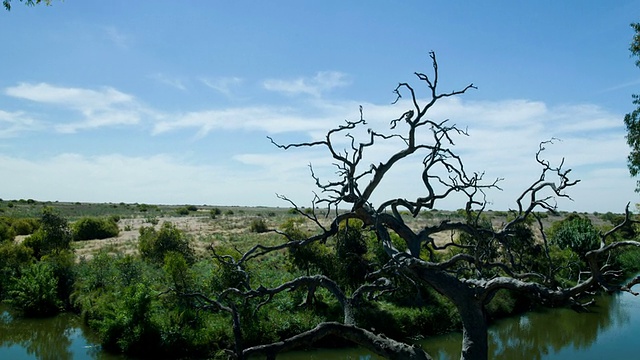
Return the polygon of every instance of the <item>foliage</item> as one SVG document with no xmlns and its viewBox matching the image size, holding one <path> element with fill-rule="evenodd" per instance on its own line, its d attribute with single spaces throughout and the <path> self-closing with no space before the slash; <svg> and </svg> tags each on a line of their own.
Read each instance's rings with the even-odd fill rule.
<svg viewBox="0 0 640 360">
<path fill-rule="evenodd" d="M 13 241 L 16 235 L 15 231 L 11 226 L 6 223 L 2 221 L 0 221 L 0 243 L 7 241 Z"/>
<path fill-rule="evenodd" d="M 33 233 L 40 225 L 38 220 L 34 218 L 25 218 L 21 219 L 13 219 L 11 226 L 14 231 L 16 235 L 28 235 Z"/>
<path fill-rule="evenodd" d="M 181 207 L 177 209 L 176 210 L 176 214 L 181 215 L 189 215 L 190 212 L 189 211 L 186 207 Z"/>
<path fill-rule="evenodd" d="M 151 354 L 156 353 L 161 349 L 155 348 L 150 348 L 149 344 L 157 344 L 161 343 L 160 331 L 158 322 L 153 316 L 155 302 L 153 290 L 143 283 L 139 283 L 125 288 L 119 297 L 110 305 L 108 314 L 104 318 L 90 322 L 98 329 L 102 345 L 108 349 L 134 354 Z"/>
<path fill-rule="evenodd" d="M 57 281 L 57 293 L 58 297 L 65 306 L 66 308 L 69 303 L 70 296 L 73 290 L 73 286 L 76 278 L 75 265 L 75 254 L 70 250 L 62 250 L 62 251 L 46 255 L 42 257 L 41 262 L 49 264 Z"/>
<path fill-rule="evenodd" d="M 600 243 L 600 232 L 594 227 L 589 219 L 576 214 L 572 214 L 563 220 L 554 224 L 549 231 L 549 237 L 552 243 L 557 245 L 562 249 L 568 248 L 578 254 L 583 254 L 598 247 Z"/>
<path fill-rule="evenodd" d="M 627 142 L 631 149 L 627 159 L 627 163 L 630 174 L 635 177 L 640 173 L 640 96 L 637 94 L 633 94 L 632 97 L 633 101 L 631 102 L 637 107 L 632 112 L 625 114 L 624 121 L 627 131 Z M 640 68 L 640 23 L 632 23 L 631 26 L 635 32 L 629 49 L 632 55 L 637 58 L 635 64 Z M 637 181 L 636 192 L 640 192 L 640 181 Z"/>
<path fill-rule="evenodd" d="M 37 4 L 44 3 L 48 6 L 51 4 L 51 0 L 24 0 L 25 4 L 29 6 L 33 6 Z M 7 11 L 11 11 L 11 0 L 3 0 L 3 5 Z M 18 1 L 23 2 L 23 0 Z"/>
<path fill-rule="evenodd" d="M 138 248 L 142 257 L 158 264 L 162 264 L 166 255 L 169 251 L 180 253 L 189 264 L 195 262 L 195 253 L 190 243 L 190 239 L 183 232 L 170 222 L 164 222 L 158 231 L 151 227 L 141 227 L 139 231 L 140 232 Z"/>
<path fill-rule="evenodd" d="M 38 259 L 45 255 L 70 249 L 70 245 L 72 238 L 72 234 L 66 219 L 60 216 L 53 208 L 45 207 L 42 211 L 40 221 L 41 227 L 30 236 L 23 241 L 24 245 L 32 248 L 34 252 L 34 256 Z"/>
<path fill-rule="evenodd" d="M 7 241 L 3 242 L 0 242 L 0 264 L 0 301 L 4 298 L 11 283 L 11 279 L 19 278 L 23 269 L 33 262 L 33 251 L 31 248 L 27 247 L 22 244 L 18 244 L 12 241 Z"/>
<path fill-rule="evenodd" d="M 259 233 L 263 233 L 268 231 L 269 229 L 264 219 L 262 218 L 254 218 L 256 219 L 252 219 L 249 228 L 251 232 Z"/>
<path fill-rule="evenodd" d="M 359 220 L 355 219 L 353 220 L 346 220 L 339 225 L 339 230 L 336 236 L 336 246 L 335 253 L 336 267 L 332 277 L 337 281 L 350 289 L 354 289 L 359 285 L 363 284 L 365 277 L 370 269 L 369 262 L 364 256 L 368 250 L 364 235 L 362 231 L 363 222 Z"/>
<path fill-rule="evenodd" d="M 118 236 L 119 230 L 117 223 L 110 218 L 109 219 L 93 217 L 83 217 L 72 225 L 72 231 L 74 240 L 83 240 L 104 239 Z"/>
<path fill-rule="evenodd" d="M 178 292 L 187 292 L 193 289 L 194 285 L 194 279 L 188 264 L 183 255 L 177 252 L 170 251 L 165 254 L 163 270 L 168 276 L 173 289 Z"/>
<path fill-rule="evenodd" d="M 53 267 L 48 262 L 36 262 L 23 269 L 21 276 L 13 278 L 13 283 L 9 292 L 8 303 L 19 310 L 26 316 L 44 316 L 57 313 L 62 308 L 63 304 L 58 295 L 58 280 L 55 276 Z"/>
</svg>

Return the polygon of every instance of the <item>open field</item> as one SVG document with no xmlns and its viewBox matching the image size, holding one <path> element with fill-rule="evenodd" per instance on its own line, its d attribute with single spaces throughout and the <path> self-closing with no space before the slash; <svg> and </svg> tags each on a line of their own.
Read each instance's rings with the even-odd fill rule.
<svg viewBox="0 0 640 360">
<path fill-rule="evenodd" d="M 84 216 L 106 217 L 115 216 L 119 217 L 118 225 L 120 232 L 117 237 L 99 240 L 75 241 L 73 247 L 79 257 L 89 258 L 101 249 L 116 253 L 132 254 L 137 252 L 137 244 L 140 227 L 159 226 L 164 222 L 171 222 L 191 237 L 198 253 L 204 254 L 208 245 L 222 242 L 235 247 L 241 251 L 246 250 L 257 243 L 272 244 L 285 240 L 273 232 L 257 233 L 251 231 L 251 223 L 258 220 L 264 222 L 269 229 L 276 229 L 291 217 L 303 217 L 287 208 L 195 205 L 157 205 L 139 204 L 44 202 L 29 200 L 2 200 L 0 204 L 0 216 L 21 218 L 26 217 L 38 217 L 45 206 L 52 206 L 64 217 L 73 222 Z M 462 211 L 445 211 L 433 210 L 424 212 L 414 218 L 407 214 L 404 219 L 414 229 L 438 224 L 443 221 L 460 219 Z M 507 219 L 507 211 L 487 211 L 486 215 L 491 221 L 495 228 L 499 228 Z M 565 217 L 568 213 L 550 214 L 544 213 L 544 227 Z M 595 213 L 589 214 L 585 213 L 595 225 L 607 224 L 600 214 Z M 436 236 L 436 243 L 446 242 L 453 235 L 449 233 L 441 233 Z M 303 225 L 310 232 L 316 232 L 315 225 L 310 220 L 306 220 Z M 318 216 L 324 225 L 329 223 L 331 217 L 325 218 L 322 210 L 316 210 Z M 212 217 L 214 211 L 219 214 Z M 18 240 L 25 237 L 21 235 Z"/>
</svg>

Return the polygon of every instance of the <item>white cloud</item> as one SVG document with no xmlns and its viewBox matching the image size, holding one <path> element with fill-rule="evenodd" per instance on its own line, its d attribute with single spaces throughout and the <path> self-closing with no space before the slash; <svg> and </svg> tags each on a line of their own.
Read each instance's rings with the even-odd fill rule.
<svg viewBox="0 0 640 360">
<path fill-rule="evenodd" d="M 8 112 L 0 110 L 0 138 L 8 138 L 17 136 L 22 133 L 28 131 L 33 131 L 38 130 L 41 126 L 38 122 L 21 111 L 17 112 Z"/>
<path fill-rule="evenodd" d="M 78 130 L 108 126 L 137 124 L 140 120 L 143 110 L 137 103 L 134 97 L 110 87 L 106 87 L 99 90 L 56 86 L 45 83 L 32 84 L 26 83 L 21 83 L 16 86 L 5 88 L 5 95 L 45 104 L 54 105 L 80 113 L 84 117 L 81 121 L 65 123 L 56 125 L 56 130 L 61 132 L 72 133 Z"/>
<path fill-rule="evenodd" d="M 294 131 L 308 131 L 326 127 L 326 121 L 322 119 L 309 117 L 296 113 L 293 109 L 263 106 L 265 107 L 258 107 L 234 108 L 193 112 L 174 116 L 171 120 L 165 120 L 157 122 L 154 127 L 153 133 L 158 134 L 185 128 L 197 128 L 199 137 L 205 136 L 212 131 L 221 130 L 264 131 L 268 133 L 276 133 Z"/>
<path fill-rule="evenodd" d="M 620 211 L 627 201 L 635 201 L 634 189 L 635 181 L 626 174 L 626 155 L 628 151 L 624 138 L 625 131 L 619 115 L 589 104 L 550 106 L 544 103 L 519 99 L 496 101 L 467 101 L 458 98 L 441 100 L 427 116 L 437 122 L 447 119 L 468 131 L 470 136 L 456 135 L 453 150 L 462 157 L 469 172 L 485 172 L 487 181 L 503 176 L 502 191 L 491 191 L 488 197 L 494 209 L 504 209 L 515 206 L 515 198 L 539 176 L 540 168 L 534 159 L 539 143 L 554 137 L 563 140 L 547 147 L 543 156 L 557 165 L 564 156 L 566 168 L 573 168 L 572 177 L 583 181 L 568 191 L 576 202 L 561 202 L 562 208 L 590 211 Z M 214 202 L 230 204 L 279 205 L 272 195 L 277 192 L 306 201 L 314 189 L 307 165 L 311 163 L 323 180 L 333 180 L 335 169 L 324 147 L 283 150 L 274 148 L 269 154 L 252 152 L 252 144 L 246 144 L 239 153 L 231 155 L 236 165 L 191 164 L 183 158 L 166 155 L 144 158 L 110 155 L 99 157 L 60 155 L 39 163 L 6 157 L 0 161 L 8 164 L 4 173 L 19 174 L 10 167 L 26 169 L 25 173 L 14 178 L 57 181 L 55 186 L 11 179 L 14 189 L 22 189 L 27 197 L 29 187 L 41 192 L 41 198 L 72 199 L 73 191 L 82 191 L 87 200 L 94 200 L 93 194 L 108 194 L 113 188 L 126 195 L 126 201 L 165 202 Z M 215 131 L 226 131 L 229 137 L 241 138 L 244 132 L 273 134 L 276 142 L 305 142 L 324 139 L 327 130 L 360 118 L 358 101 L 327 101 L 320 97 L 295 103 L 295 106 L 255 105 L 244 107 L 226 107 L 175 114 L 140 108 L 134 97 L 111 88 L 89 89 L 56 87 L 48 84 L 20 84 L 4 91 L 8 95 L 78 111 L 85 117 L 82 121 L 58 125 L 57 130 L 67 132 L 118 124 L 136 124 L 144 114 L 154 119 L 152 134 L 157 135 L 192 129 L 201 138 Z M 420 177 L 422 157 L 415 156 L 397 166 L 374 197 L 375 201 L 398 196 L 413 198 L 424 195 Z M 389 122 L 413 107 L 409 101 L 403 100 L 394 105 L 362 103 L 366 125 L 350 132 L 358 141 L 367 139 L 367 128 L 390 134 Z M 23 112 L 0 112 L 0 136 L 11 136 L 39 123 Z M 366 151 L 363 169 L 384 160 L 397 150 L 399 140 L 380 142 Z M 349 147 L 349 139 L 342 133 L 332 139 L 337 152 Z M 432 141 L 432 136 L 427 127 L 418 134 L 419 141 Z M 461 204 L 452 200 L 441 203 L 444 208 L 459 208 Z M 116 195 L 96 201 L 115 201 Z M 399 122 L 397 130 L 406 129 L 406 123 Z"/>
<path fill-rule="evenodd" d="M 242 171 L 229 167 L 217 165 L 192 163 L 186 158 L 163 154 L 144 157 L 135 157 L 118 154 L 113 154 L 98 156 L 87 156 L 71 153 L 67 153 L 37 160 L 33 160 L 0 154 L 0 173 L 10 175 L 3 178 L 2 198 L 32 198 L 40 200 L 55 200 L 93 202 L 130 202 L 172 204 L 184 204 L 255 205 L 288 206 L 276 197 L 276 192 L 296 189 L 300 182 L 293 179 L 285 179 L 282 183 L 274 185 L 274 178 L 261 176 L 262 168 L 246 171 Z M 309 195 L 308 184 L 302 191 Z"/>
<path fill-rule="evenodd" d="M 264 80 L 263 84 L 264 88 L 271 91 L 281 92 L 289 95 L 304 94 L 310 95 L 318 98 L 322 93 L 337 87 L 343 87 L 350 84 L 346 74 L 335 71 L 322 71 L 324 72 L 319 72 L 312 78 L 307 78 L 301 77 L 293 80 L 273 79 Z"/>
</svg>

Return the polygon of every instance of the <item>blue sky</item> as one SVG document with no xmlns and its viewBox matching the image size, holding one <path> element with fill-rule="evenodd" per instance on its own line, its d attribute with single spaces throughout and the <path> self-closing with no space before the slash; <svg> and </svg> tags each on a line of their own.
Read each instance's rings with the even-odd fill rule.
<svg viewBox="0 0 640 360">
<path fill-rule="evenodd" d="M 321 149 L 280 150 L 269 144 L 268 135 L 283 143 L 318 139 L 328 129 L 358 116 L 359 104 L 370 126 L 381 130 L 411 106 L 402 101 L 392 106 L 397 82 L 409 82 L 424 91 L 412 72 L 431 72 L 428 51 L 435 51 L 439 61 L 440 88 L 444 93 L 474 83 L 478 89 L 440 103 L 430 116 L 435 119 L 446 119 L 468 130 L 470 136 L 456 138 L 456 148 L 470 171 L 484 171 L 487 181 L 500 176 L 502 191 L 489 191 L 490 209 L 514 208 L 514 199 L 540 174 L 534 158 L 539 142 L 555 137 L 562 140 L 544 152 L 553 163 L 561 160 L 581 182 L 568 192 L 574 201 L 560 200 L 559 207 L 564 210 L 621 212 L 627 202 L 639 202 L 625 164 L 627 152 L 622 116 L 633 109 L 630 96 L 640 88 L 640 72 L 627 50 L 633 33 L 629 24 L 640 19 L 640 1 L 493 1 L 489 2 L 455 1 L 191 1 L 54 1 L 52 6 L 28 7 L 14 0 L 11 12 L 0 11 L 0 59 L 0 198 L 7 199 L 27 198 L 64 201 L 287 206 L 275 194 L 284 194 L 301 205 L 309 205 L 315 189 L 307 167 L 310 162 L 326 180 L 331 180 L 332 164 Z M 392 173 L 373 199 L 376 203 L 391 196 L 420 197 L 420 158 L 412 158 Z M 457 198 L 440 203 L 439 208 L 456 209 L 464 206 Z M 382 145 L 371 161 L 388 150 Z"/>
</svg>

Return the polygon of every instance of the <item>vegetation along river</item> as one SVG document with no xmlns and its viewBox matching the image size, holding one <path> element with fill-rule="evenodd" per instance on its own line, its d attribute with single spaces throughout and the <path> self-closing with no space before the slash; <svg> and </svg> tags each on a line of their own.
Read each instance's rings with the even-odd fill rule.
<svg viewBox="0 0 640 360">
<path fill-rule="evenodd" d="M 640 332 L 640 298 L 627 293 L 597 297 L 597 305 L 588 313 L 577 313 L 569 309 L 550 309 L 537 311 L 502 320 L 491 326 L 490 335 L 490 359 L 623 359 L 638 358 L 637 337 Z M 0 359 L 82 359 L 121 360 L 127 358 L 101 352 L 97 342 L 75 316 L 66 314 L 46 319 L 19 319 L 12 316 L 7 307 L 0 306 Z M 437 360 L 460 359 L 461 333 L 450 334 L 421 341 L 421 345 Z M 282 355 L 279 359 L 295 360 L 310 359 L 379 359 L 360 349 L 339 349 L 292 352 Z"/>
</svg>

